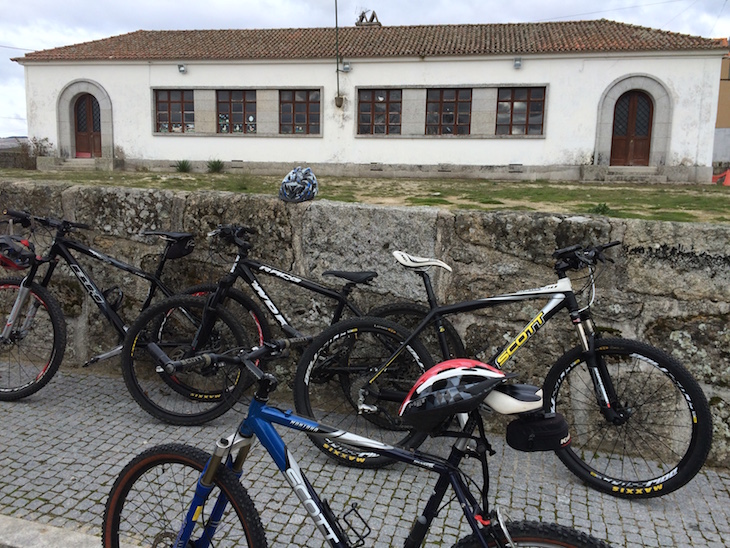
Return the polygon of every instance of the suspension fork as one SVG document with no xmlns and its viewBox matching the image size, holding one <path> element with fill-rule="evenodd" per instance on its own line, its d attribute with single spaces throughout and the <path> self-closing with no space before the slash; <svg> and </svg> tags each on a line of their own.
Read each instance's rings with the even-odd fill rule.
<svg viewBox="0 0 730 548">
<path fill-rule="evenodd" d="M 35 263 L 26 277 L 24 277 L 20 284 L 18 294 L 11 310 L 5 321 L 0 337 L 4 341 L 9 340 L 14 327 L 28 299 L 31 292 L 31 286 L 37 272 L 39 264 Z M 33 299 L 28 304 L 27 313 L 21 326 L 16 330 L 21 334 L 27 331 L 33 323 L 35 316 L 40 304 L 37 300 Z M 51 263 L 49 266 L 49 271 L 44 278 L 44 282 L 49 278 L 55 264 Z"/>
<path fill-rule="evenodd" d="M 174 547 L 185 547 L 189 545 L 189 541 L 196 523 L 214 486 L 215 478 L 221 466 L 225 466 L 232 470 L 236 477 L 240 478 L 245 461 L 252 446 L 253 437 L 243 437 L 237 434 L 225 438 L 221 438 L 217 443 L 213 454 L 202 473 L 198 481 L 193 499 L 175 543 Z M 208 518 L 201 536 L 195 543 L 196 548 L 206 548 L 210 546 L 218 526 L 221 521 L 229 501 L 225 494 L 221 491 Z M 234 460 L 230 456 L 235 449 L 239 450 Z"/>
<path fill-rule="evenodd" d="M 601 412 L 608 422 L 618 425 L 622 424 L 627 420 L 629 415 L 628 410 L 617 409 L 618 400 L 613 382 L 610 376 L 605 362 L 596 350 L 598 336 L 589 311 L 583 309 L 574 320 L 574 324 L 578 333 L 583 348 L 585 359 L 593 384 L 595 393 Z"/>
<path fill-rule="evenodd" d="M 212 333 L 216 318 L 218 307 L 223 304 L 228 294 L 229 290 L 234 284 L 238 276 L 236 272 L 240 261 L 240 255 L 239 255 L 229 273 L 220 280 L 216 291 L 211 294 L 208 298 L 202 314 L 201 323 L 192 342 L 190 353 L 187 357 L 192 356 L 197 349 L 208 341 Z"/>
</svg>

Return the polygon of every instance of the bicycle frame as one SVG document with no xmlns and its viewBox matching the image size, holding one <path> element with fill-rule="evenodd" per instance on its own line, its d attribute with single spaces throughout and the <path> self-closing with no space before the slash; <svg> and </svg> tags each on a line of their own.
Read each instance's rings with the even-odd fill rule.
<svg viewBox="0 0 730 548">
<path fill-rule="evenodd" d="M 577 301 L 570 278 L 566 275 L 562 275 L 555 284 L 448 305 L 438 306 L 433 298 L 430 311 L 383 365 L 372 376 L 367 386 L 372 386 L 375 381 L 404 350 L 411 341 L 415 338 L 433 321 L 447 315 L 494 307 L 529 300 L 547 299 L 548 301 L 537 314 L 519 333 L 511 342 L 500 349 L 487 363 L 501 369 L 533 335 L 561 310 L 567 308 L 572 322 L 577 332 L 583 349 L 587 354 L 586 359 L 601 409 L 608 421 L 626 420 L 613 410 L 616 396 L 613 384 L 603 363 L 596 359 L 595 350 L 596 334 L 588 306 L 581 309 Z"/>
<path fill-rule="evenodd" d="M 107 255 L 77 241 L 56 235 L 47 256 L 41 261 L 31 266 L 31 270 L 25 278 L 26 282 L 32 282 L 36 276 L 41 264 L 48 263 L 48 267 L 39 284 L 47 288 L 60 258 L 66 262 L 74 275 L 88 294 L 122 339 L 128 327 L 124 321 L 109 303 L 98 286 L 87 272 L 79 263 L 73 255 L 72 250 L 144 279 L 150 283 L 150 288 L 142 309 L 146 308 L 150 303 L 158 287 L 167 297 L 175 293 L 158 278 L 165 261 L 164 256 L 159 263 L 156 274 L 150 274 L 136 267 Z"/>
<path fill-rule="evenodd" d="M 219 465 L 228 466 L 240 479 L 245 461 L 255 436 L 268 452 L 317 528 L 332 547 L 345 548 L 353 546 L 344 532 L 326 501 L 322 501 L 298 465 L 294 457 L 273 425 L 278 425 L 304 433 L 321 433 L 336 437 L 343 442 L 438 474 L 439 478 L 424 510 L 416 521 L 404 545 L 408 548 L 421 546 L 450 486 L 472 529 L 486 548 L 487 542 L 482 525 L 489 525 L 487 508 L 481 508 L 461 476 L 458 465 L 466 453 L 468 438 L 476 427 L 478 414 L 466 422 L 463 432 L 467 436 L 457 440 L 448 459 L 417 451 L 404 450 L 344 431 L 329 427 L 287 411 L 276 409 L 257 398 L 250 405 L 246 419 L 242 422 L 236 434 L 220 440 L 212 457 L 201 476 L 192 502 L 176 542 L 175 546 L 187 545 L 198 515 L 213 486 L 213 479 Z M 208 546 L 228 502 L 221 493 L 210 515 L 203 534 L 195 544 L 199 547 Z"/>
<path fill-rule="evenodd" d="M 260 300 L 277 321 L 285 334 L 289 337 L 300 337 L 304 335 L 293 326 L 289 322 L 259 281 L 256 272 L 271 276 L 336 301 L 337 305 L 331 323 L 333 324 L 340 320 L 345 310 L 349 310 L 358 317 L 364 315 L 347 297 L 356 284 L 352 282 L 346 283 L 339 291 L 308 279 L 285 272 L 267 264 L 244 257 L 238 254 L 228 275 L 221 280 L 219 286 L 219 291 L 211 295 L 210 305 L 213 309 L 224 298 L 227 291 L 239 277 L 245 283 L 250 286 Z"/>
</svg>

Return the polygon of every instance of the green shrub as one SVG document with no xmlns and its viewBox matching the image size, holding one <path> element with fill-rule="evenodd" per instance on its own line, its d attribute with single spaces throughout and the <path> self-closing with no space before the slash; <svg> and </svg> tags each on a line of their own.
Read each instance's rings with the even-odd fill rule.
<svg viewBox="0 0 730 548">
<path fill-rule="evenodd" d="M 208 173 L 223 173 L 224 169 L 224 162 L 219 159 L 212 159 L 207 162 L 207 169 Z"/>
<path fill-rule="evenodd" d="M 176 162 L 174 166 L 177 172 L 186 173 L 188 173 L 192 171 L 192 165 L 190 161 L 188 160 L 181 160 L 177 162 Z"/>
<path fill-rule="evenodd" d="M 604 215 L 609 215 L 607 214 L 611 213 L 611 208 L 605 203 L 599 203 L 601 204 L 597 204 L 593 207 L 588 210 L 589 213 Z"/>
</svg>

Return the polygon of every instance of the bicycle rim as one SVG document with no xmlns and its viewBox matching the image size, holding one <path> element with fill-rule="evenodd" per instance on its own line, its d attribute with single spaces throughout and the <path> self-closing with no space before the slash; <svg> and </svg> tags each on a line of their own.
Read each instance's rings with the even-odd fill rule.
<svg viewBox="0 0 730 548">
<path fill-rule="evenodd" d="M 381 319 L 366 319 L 360 318 L 340 323 L 328 329 L 310 346 L 302 357 L 295 382 L 295 404 L 299 412 L 309 416 L 323 424 L 392 445 L 417 448 L 425 439 L 427 435 L 414 431 L 403 423 L 398 415 L 400 405 L 417 378 L 432 364 L 429 354 L 417 340 L 406 348 L 372 384 L 367 384 L 378 369 L 407 336 L 407 332 L 395 324 Z M 310 436 L 315 444 L 332 458 L 345 464 L 364 467 L 377 467 L 391 461 L 370 452 L 365 452 L 326 437 Z"/>
<path fill-rule="evenodd" d="M 599 342 L 598 355 L 610 375 L 618 400 L 613 406 L 627 418 L 615 424 L 605 419 L 597 405 L 593 385 L 581 354 L 559 367 L 560 374 L 546 381 L 546 392 L 551 396 L 550 409 L 564 415 L 571 426 L 571 446 L 557 454 L 572 472 L 595 488 L 618 496 L 633 497 L 654 497 L 674 491 L 686 483 L 699 471 L 709 451 L 711 435 L 711 420 L 706 400 L 700 388 L 685 369 L 666 355 L 641 343 L 615 340 Z"/>
<path fill-rule="evenodd" d="M 209 455 L 201 450 L 183 445 L 170 444 L 148 450 L 136 457 L 123 469 L 110 493 L 104 514 L 102 543 L 105 548 L 123 548 L 129 546 L 168 547 L 173 545 L 180 530 L 184 516 L 191 502 L 201 472 L 205 466 Z M 213 490 L 201 509 L 191 540 L 196 540 L 200 538 L 209 519 L 211 510 L 219 496 L 223 494 L 229 502 L 210 545 L 222 548 L 241 546 L 266 546 L 265 536 L 258 514 L 245 490 L 230 471 L 222 469 L 216 477 Z"/>
<path fill-rule="evenodd" d="M 192 367 L 171 374 L 157 370 L 158 363 L 146 350 L 147 343 L 154 342 L 172 361 L 207 352 L 222 353 L 247 346 L 247 340 L 233 319 L 224 311 L 219 311 L 211 335 L 205 344 L 200 344 L 193 352 L 192 345 L 206 300 L 193 297 L 173 297 L 146 311 L 130 329 L 123 353 L 123 369 L 129 390 L 143 408 L 157 418 L 173 424 L 186 425 L 196 425 L 203 424 L 221 415 L 234 405 L 253 381 L 236 365 L 216 363 Z"/>
<path fill-rule="evenodd" d="M 432 357 L 435 362 L 458 357 L 465 357 L 466 353 L 463 343 L 456 329 L 447 319 L 442 318 L 443 327 L 447 342 L 448 352 L 444 357 L 434 324 L 428 325 L 423 331 L 419 333 L 418 337 Z M 412 331 L 416 328 L 430 311 L 428 307 L 414 303 L 393 303 L 370 310 L 367 315 L 381 317 L 393 321 Z"/>
<path fill-rule="evenodd" d="M 611 548 L 607 543 L 583 532 L 553 523 L 549 523 L 527 521 L 511 522 L 504 523 L 515 547 L 524 548 Z M 454 548 L 474 548 L 482 546 L 474 534 L 459 541 Z M 488 541 L 488 546 L 496 546 L 496 541 Z M 501 539 L 503 543 L 506 539 Z"/>
<path fill-rule="evenodd" d="M 0 400 L 8 401 L 23 398 L 41 389 L 57 371 L 63 358 L 66 340 L 65 325 L 59 305 L 55 301 L 44 289 L 34 284 L 19 317 L 16 321 L 7 340 L 0 340 Z M 19 291 L 20 279 L 0 279 L 0 317 L 5 321 L 12 309 Z"/>
</svg>

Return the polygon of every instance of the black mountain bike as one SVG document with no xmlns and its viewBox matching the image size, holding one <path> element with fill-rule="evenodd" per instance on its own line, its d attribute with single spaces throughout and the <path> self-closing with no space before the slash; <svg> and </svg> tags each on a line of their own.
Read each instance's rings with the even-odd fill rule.
<svg viewBox="0 0 730 548">
<path fill-rule="evenodd" d="M 200 425 L 219 417 L 243 397 L 253 380 L 237 367 L 222 363 L 185 362 L 185 358 L 191 358 L 203 352 L 234 352 L 242 346 L 249 348 L 254 345 L 235 345 L 235 339 L 247 336 L 235 329 L 236 318 L 221 306 L 238 280 L 249 286 L 288 337 L 300 337 L 304 334 L 292 325 L 259 280 L 257 274 L 270 275 L 302 289 L 310 291 L 334 301 L 336 305 L 330 324 L 335 324 L 346 316 L 360 317 L 365 314 L 349 297 L 358 285 L 370 283 L 378 274 L 371 271 L 328 271 L 323 274 L 344 280 L 344 285 L 337 290 L 252 259 L 248 255 L 252 246 L 248 236 L 254 232 L 246 226 L 220 226 L 209 234 L 236 249 L 237 254 L 229 273 L 222 278 L 206 300 L 180 296 L 165 300 L 151 307 L 139 316 L 127 333 L 122 354 L 122 372 L 129 391 L 143 409 L 160 420 L 179 425 Z M 367 314 L 402 322 L 419 323 L 429 312 L 428 307 L 414 303 L 392 303 L 370 310 Z M 463 344 L 454 327 L 445 319 L 438 323 L 447 351 L 456 355 L 463 353 Z M 270 340 L 271 329 L 263 316 L 256 318 L 256 332 L 249 340 Z M 434 349 L 439 349 L 436 331 L 431 328 L 423 338 Z M 168 364 L 175 360 L 183 360 L 185 365 L 174 370 Z M 226 338 L 214 328 L 225 325 Z"/>
<path fill-rule="evenodd" d="M 707 400 L 699 385 L 683 365 L 663 351 L 638 341 L 602 337 L 593 323 L 590 308 L 595 296 L 595 275 L 597 266 L 605 261 L 604 250 L 621 242 L 585 247 L 577 245 L 554 251 L 556 284 L 449 305 L 440 305 L 432 298 L 430 311 L 408 337 L 383 327 L 377 318 L 352 319 L 328 328 L 309 346 L 299 362 L 293 389 L 297 412 L 350 431 L 402 446 L 417 447 L 425 438 L 399 420 L 398 408 L 423 366 L 424 359 L 413 352 L 411 344 L 428 325 L 442 316 L 536 299 L 548 302 L 510 343 L 501 349 L 486 362 L 501 369 L 558 311 L 566 309 L 580 344 L 563 355 L 548 372 L 543 385 L 544 410 L 563 414 L 571 427 L 572 446 L 555 452 L 568 469 L 594 488 L 618 496 L 636 498 L 653 497 L 672 492 L 689 482 L 704 464 L 711 446 L 712 422 Z M 366 467 L 383 465 L 386 459 L 342 444 L 325 436 L 311 436 L 313 443 L 338 462 Z M 591 300 L 585 307 L 579 304 L 567 272 L 587 269 Z"/>
<path fill-rule="evenodd" d="M 0 236 L 0 265 L 16 272 L 28 271 L 23 277 L 0 278 L 0 318 L 4 321 L 0 336 L 0 400 L 11 401 L 23 398 L 36 392 L 49 382 L 58 369 L 64 357 L 66 342 L 66 323 L 60 304 L 48 288 L 59 260 L 63 260 L 118 335 L 120 344 L 114 348 L 88 360 L 85 366 L 120 354 L 127 326 L 118 312 L 122 304 L 123 292 L 117 285 L 102 291 L 88 272 L 81 266 L 74 256 L 76 252 L 143 279 L 149 283 L 149 291 L 141 309 L 148 308 L 158 290 L 166 297 L 178 293 L 162 282 L 160 278 L 167 260 L 181 258 L 192 252 L 194 245 L 193 235 L 185 232 L 151 231 L 142 234 L 161 237 L 166 243 L 154 273 L 149 273 L 105 254 L 69 237 L 69 233 L 77 230 L 90 229 L 89 225 L 55 218 L 35 216 L 23 211 L 4 210 L 9 222 L 21 225 L 21 230 L 33 233 L 38 226 L 51 231 L 53 239 L 47 254 L 43 257 L 36 255 L 32 241 L 23 237 L 12 234 L 15 227 L 9 228 L 10 234 Z M 252 331 L 263 314 L 255 302 L 239 290 L 232 290 L 227 297 L 235 317 Z M 181 291 L 196 295 L 206 294 L 215 288 L 215 284 L 201 284 Z M 236 344 L 259 344 L 263 338 L 250 341 L 238 330 Z"/>
</svg>

